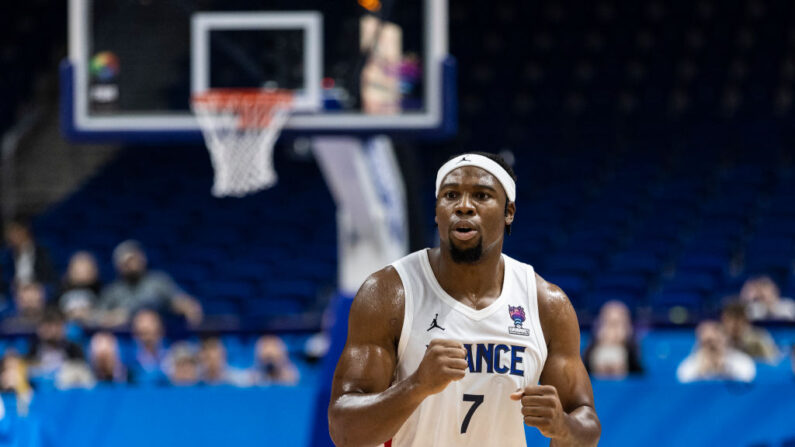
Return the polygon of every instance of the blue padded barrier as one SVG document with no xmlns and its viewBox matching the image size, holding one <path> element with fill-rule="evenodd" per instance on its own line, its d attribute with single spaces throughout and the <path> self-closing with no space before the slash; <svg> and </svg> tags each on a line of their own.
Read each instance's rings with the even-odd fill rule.
<svg viewBox="0 0 795 447">
<path fill-rule="evenodd" d="M 314 387 L 275 387 L 238 389 L 232 387 L 184 388 L 96 389 L 88 391 L 79 390 L 36 394 L 29 413 L 40 421 L 29 430 L 39 434 L 41 443 L 31 443 L 30 446 L 88 447 L 113 445 L 118 447 L 143 445 L 154 446 L 169 446 L 180 445 L 209 446 L 232 445 L 240 447 L 270 445 L 303 447 L 308 445 L 308 428 L 314 396 Z M 141 424 L 145 414 L 145 429 Z"/>
</svg>

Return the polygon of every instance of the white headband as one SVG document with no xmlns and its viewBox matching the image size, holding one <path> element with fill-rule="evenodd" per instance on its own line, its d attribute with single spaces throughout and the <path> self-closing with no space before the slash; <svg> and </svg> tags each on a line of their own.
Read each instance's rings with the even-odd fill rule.
<svg viewBox="0 0 795 447">
<path fill-rule="evenodd" d="M 516 186 L 514 181 L 505 169 L 497 163 L 489 158 L 481 155 L 473 154 L 464 154 L 448 161 L 438 170 L 436 180 L 436 188 L 435 195 L 438 197 L 441 184 L 444 178 L 453 170 L 464 166 L 473 166 L 481 168 L 496 177 L 503 187 L 506 193 L 509 202 L 514 202 L 516 198 Z"/>
</svg>

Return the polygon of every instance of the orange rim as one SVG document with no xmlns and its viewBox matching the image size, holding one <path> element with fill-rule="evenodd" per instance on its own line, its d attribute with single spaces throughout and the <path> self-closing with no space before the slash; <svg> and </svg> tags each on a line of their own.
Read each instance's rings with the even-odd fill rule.
<svg viewBox="0 0 795 447">
<path fill-rule="evenodd" d="M 293 100 L 293 93 L 287 90 L 279 89 L 267 90 L 252 88 L 244 89 L 212 89 L 192 96 L 192 104 L 206 110 L 215 111 L 231 110 L 240 117 L 239 126 L 243 128 L 263 128 L 269 125 L 275 106 L 289 108 Z"/>
</svg>

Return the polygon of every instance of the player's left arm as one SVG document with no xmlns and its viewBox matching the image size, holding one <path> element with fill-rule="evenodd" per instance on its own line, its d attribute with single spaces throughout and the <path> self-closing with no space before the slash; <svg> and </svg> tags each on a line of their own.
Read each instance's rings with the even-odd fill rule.
<svg viewBox="0 0 795 447">
<path fill-rule="evenodd" d="M 525 387 L 521 394 L 515 393 L 511 398 L 522 400 L 522 413 L 526 424 L 538 428 L 543 435 L 551 438 L 550 447 L 579 446 L 597 446 L 601 432 L 601 426 L 595 410 L 592 388 L 589 377 L 580 356 L 580 336 L 577 316 L 568 298 L 560 288 L 538 277 L 538 298 L 540 319 L 547 344 L 548 354 L 540 379 L 540 385 L 533 385 Z"/>
</svg>

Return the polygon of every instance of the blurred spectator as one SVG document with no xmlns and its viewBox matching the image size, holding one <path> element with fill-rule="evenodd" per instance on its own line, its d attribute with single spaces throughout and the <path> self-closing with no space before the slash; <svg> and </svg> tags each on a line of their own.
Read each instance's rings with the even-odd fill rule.
<svg viewBox="0 0 795 447">
<path fill-rule="evenodd" d="M 792 374 L 795 375 L 795 345 L 792 345 L 792 348 L 790 354 L 790 366 L 792 366 Z"/>
<path fill-rule="evenodd" d="M 184 386 L 197 384 L 199 380 L 199 372 L 197 355 L 193 346 L 186 342 L 177 342 L 172 347 L 169 356 L 169 376 L 170 380 L 173 385 Z"/>
<path fill-rule="evenodd" d="M 120 277 L 102 291 L 100 307 L 107 312 L 104 321 L 105 326 L 110 326 L 126 323 L 130 315 L 138 309 L 145 307 L 157 309 L 163 311 L 172 311 L 184 316 L 190 325 L 194 326 L 199 324 L 203 317 L 201 306 L 197 301 L 180 290 L 171 278 L 164 272 L 147 271 L 147 259 L 141 247 L 136 241 L 128 240 L 118 245 L 113 252 L 113 260 Z"/>
<path fill-rule="evenodd" d="M 328 304 L 323 312 L 321 322 L 321 331 L 311 336 L 304 344 L 304 359 L 310 364 L 315 364 L 325 357 L 330 348 L 331 342 L 330 332 L 335 320 L 335 313 L 334 306 Z"/>
<path fill-rule="evenodd" d="M 80 346 L 66 339 L 65 330 L 65 323 L 62 315 L 55 309 L 48 309 L 36 329 L 36 333 L 27 356 L 29 368 L 29 374 L 32 379 L 40 379 L 46 382 L 55 379 L 61 367 L 68 362 L 82 362 L 84 357 Z"/>
<path fill-rule="evenodd" d="M 227 355 L 225 347 L 219 338 L 215 337 L 206 338 L 202 343 L 199 355 L 200 367 L 200 374 L 202 382 L 207 384 L 214 385 L 227 384 L 241 386 L 250 385 L 250 381 L 246 377 L 245 373 L 230 367 L 227 362 Z"/>
<path fill-rule="evenodd" d="M 5 239 L 11 251 L 13 270 L 12 274 L 13 284 L 21 284 L 33 282 L 38 282 L 48 286 L 52 286 L 56 277 L 48 251 L 36 243 L 31 228 L 27 223 L 20 220 L 14 220 L 5 227 Z"/>
<path fill-rule="evenodd" d="M 748 319 L 746 306 L 742 301 L 734 300 L 726 304 L 722 311 L 721 318 L 721 322 L 728 338 L 728 342 L 730 346 L 749 355 L 755 359 L 768 362 L 772 362 L 779 359 L 779 352 L 774 341 L 770 335 L 765 329 L 754 327 Z"/>
<path fill-rule="evenodd" d="M 143 309 L 136 314 L 133 320 L 132 326 L 135 345 L 134 357 L 130 371 L 132 381 L 143 384 L 161 384 L 167 381 L 163 369 L 163 365 L 167 352 L 164 346 L 162 320 L 157 312 L 147 309 Z"/>
<path fill-rule="evenodd" d="M 8 301 L 7 293 L 9 290 L 8 284 L 6 283 L 6 279 L 4 269 L 2 263 L 4 259 L 0 258 L 0 310 L 4 310 L 7 305 Z"/>
<path fill-rule="evenodd" d="M 326 355 L 329 350 L 331 341 L 327 332 L 320 332 L 312 336 L 305 342 L 304 349 L 304 356 L 306 361 L 311 364 L 316 364 Z"/>
<path fill-rule="evenodd" d="M 55 380 L 55 386 L 59 389 L 84 388 L 91 388 L 95 385 L 96 381 L 89 366 L 82 357 L 78 358 L 68 358 L 57 372 Z"/>
<path fill-rule="evenodd" d="M 290 360 L 285 343 L 278 336 L 263 336 L 258 339 L 255 349 L 255 364 L 253 374 L 253 382 L 256 384 L 282 384 L 289 385 L 296 384 L 299 379 L 299 374 L 297 369 Z"/>
<path fill-rule="evenodd" d="M 583 355 L 586 368 L 590 373 L 596 376 L 614 378 L 623 378 L 629 373 L 642 373 L 643 369 L 640 360 L 639 348 L 634 336 L 629 310 L 624 303 L 617 301 L 609 301 L 603 305 L 594 327 L 593 336 Z"/>
<path fill-rule="evenodd" d="M 17 286 L 15 292 L 14 298 L 15 304 L 15 312 L 11 315 L 3 320 L 2 325 L 3 332 L 22 332 L 33 331 L 37 326 L 43 317 L 45 309 L 45 292 L 43 287 L 37 283 L 25 283 Z"/>
<path fill-rule="evenodd" d="M 0 366 L 0 392 L 14 392 L 19 395 L 26 395 L 31 392 L 31 387 L 27 379 L 27 370 L 26 365 L 22 357 L 14 349 L 8 349 L 3 356 Z"/>
<path fill-rule="evenodd" d="M 677 372 L 677 377 L 679 381 L 684 383 L 702 380 L 722 379 L 749 382 L 754 379 L 756 372 L 755 364 L 749 356 L 728 346 L 727 337 L 719 323 L 715 321 L 704 321 L 696 327 L 697 342 L 694 351 L 680 363 Z"/>
<path fill-rule="evenodd" d="M 740 298 L 748 304 L 748 314 L 751 320 L 763 320 L 767 319 L 795 321 L 795 301 L 789 298 L 782 298 L 778 287 L 772 279 L 768 276 L 759 276 L 748 279 L 743 286 L 740 293 Z"/>
<path fill-rule="evenodd" d="M 91 337 L 89 348 L 89 357 L 92 370 L 94 376 L 98 382 L 107 383 L 123 383 L 127 382 L 127 371 L 120 359 L 118 344 L 116 337 L 112 334 L 107 332 L 98 332 Z"/>
<path fill-rule="evenodd" d="M 791 366 L 793 374 L 794 376 L 795 374 L 795 343 L 791 348 Z"/>
<path fill-rule="evenodd" d="M 66 273 L 62 281 L 59 303 L 60 308 L 68 320 L 74 320 L 83 324 L 92 322 L 94 309 L 97 304 L 102 285 L 99 279 L 98 268 L 95 258 L 89 253 L 84 251 L 79 251 L 70 258 Z"/>
</svg>

